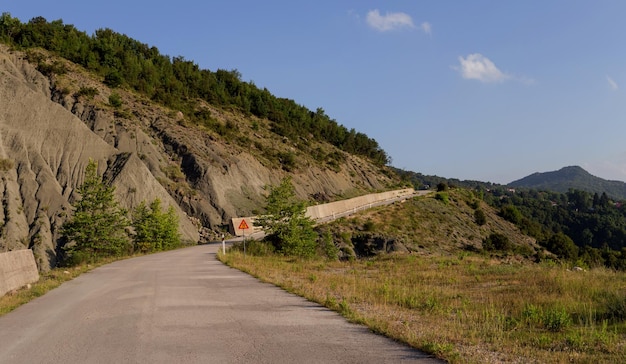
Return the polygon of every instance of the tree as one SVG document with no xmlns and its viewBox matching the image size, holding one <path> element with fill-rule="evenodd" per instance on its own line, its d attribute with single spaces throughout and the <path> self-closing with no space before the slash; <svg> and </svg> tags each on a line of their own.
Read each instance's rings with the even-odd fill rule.
<svg viewBox="0 0 626 364">
<path fill-rule="evenodd" d="M 306 216 L 306 203 L 297 198 L 290 177 L 285 177 L 278 186 L 269 186 L 269 193 L 266 197 L 266 213 L 255 220 L 255 226 L 261 226 L 267 235 L 267 240 L 271 241 L 279 252 L 283 254 L 304 257 L 311 257 L 316 253 L 317 235 L 313 229 L 314 222 L 310 218 Z"/>
<path fill-rule="evenodd" d="M 566 260 L 574 261 L 578 256 L 579 249 L 574 243 L 571 238 L 562 232 L 558 232 L 550 237 L 546 244 L 546 248 L 559 257 Z"/>
<path fill-rule="evenodd" d="M 127 232 L 129 223 L 126 217 L 126 211 L 120 208 L 114 197 L 115 188 L 104 183 L 97 172 L 97 163 L 90 160 L 85 172 L 85 181 L 78 189 L 80 196 L 73 204 L 74 212 L 73 217 L 62 226 L 61 233 L 67 240 L 64 249 L 73 263 L 78 263 L 86 261 L 91 261 L 108 256 L 119 256 L 130 252 L 132 247 Z"/>
<path fill-rule="evenodd" d="M 133 210 L 133 225 L 135 232 L 134 240 L 135 250 L 143 252 L 147 252 L 167 250 L 180 246 L 180 236 L 178 230 L 178 220 L 174 209 L 171 205 L 164 214 L 161 208 L 161 201 L 156 199 L 148 206 L 143 202 Z"/>
</svg>

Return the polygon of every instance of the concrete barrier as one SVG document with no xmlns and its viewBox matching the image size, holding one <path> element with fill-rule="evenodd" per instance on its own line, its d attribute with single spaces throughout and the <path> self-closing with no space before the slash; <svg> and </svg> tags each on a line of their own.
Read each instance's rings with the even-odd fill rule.
<svg viewBox="0 0 626 364">
<path fill-rule="evenodd" d="M 379 202 L 391 200 L 397 198 L 408 197 L 415 194 L 415 190 L 411 188 L 384 192 L 365 195 L 349 199 L 311 206 L 307 208 L 306 216 L 314 220 L 318 220 L 330 218 L 351 213 L 368 208 Z M 243 236 L 244 230 L 239 228 L 243 219 L 249 228 L 245 230 L 245 237 L 254 233 L 262 231 L 260 227 L 253 226 L 254 216 L 248 217 L 231 218 L 231 233 L 237 236 Z"/>
<path fill-rule="evenodd" d="M 28 249 L 18 250 L 5 253 L 0 253 L 0 297 L 5 295 L 9 291 L 14 290 L 39 280 L 39 276 L 38 271 L 32 250 Z"/>
</svg>

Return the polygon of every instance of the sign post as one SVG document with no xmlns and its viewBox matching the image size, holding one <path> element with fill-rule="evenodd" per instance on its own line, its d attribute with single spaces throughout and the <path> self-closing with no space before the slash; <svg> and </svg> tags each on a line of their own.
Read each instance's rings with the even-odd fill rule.
<svg viewBox="0 0 626 364">
<path fill-rule="evenodd" d="M 249 227 L 245 220 L 246 219 L 242 219 L 241 223 L 240 223 L 238 228 L 242 230 L 243 232 L 243 239 L 244 253 L 244 257 L 246 254 L 246 249 L 245 234 L 245 230 L 250 228 Z"/>
<path fill-rule="evenodd" d="M 225 254 L 225 236 L 222 232 L 221 238 L 222 236 L 222 242 L 223 254 Z"/>
</svg>

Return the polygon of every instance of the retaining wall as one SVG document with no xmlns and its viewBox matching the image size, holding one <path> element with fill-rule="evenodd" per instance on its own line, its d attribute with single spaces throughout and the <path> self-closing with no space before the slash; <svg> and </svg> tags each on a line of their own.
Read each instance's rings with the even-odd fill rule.
<svg viewBox="0 0 626 364">
<path fill-rule="evenodd" d="M 39 274 L 32 250 L 28 249 L 23 249 L 4 253 L 0 253 L 0 296 L 4 295 L 8 292 L 19 288 L 39 280 Z"/>
<path fill-rule="evenodd" d="M 371 207 L 372 204 L 397 198 L 412 196 L 416 191 L 411 188 L 405 189 L 376 193 L 339 201 L 311 206 L 307 208 L 306 216 L 314 220 L 329 218 Z M 245 231 L 245 237 L 261 231 L 261 227 L 253 227 L 254 216 L 248 217 L 231 218 L 231 233 L 237 236 L 243 236 L 244 230 L 238 228 L 244 219 L 248 227 Z"/>
</svg>

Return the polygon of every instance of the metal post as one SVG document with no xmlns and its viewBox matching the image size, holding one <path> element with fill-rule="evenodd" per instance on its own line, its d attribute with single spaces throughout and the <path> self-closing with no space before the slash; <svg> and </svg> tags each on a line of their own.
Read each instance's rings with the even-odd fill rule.
<svg viewBox="0 0 626 364">
<path fill-rule="evenodd" d="M 222 234 L 222 242 L 223 254 L 225 254 L 225 237 L 223 233 Z"/>
</svg>

